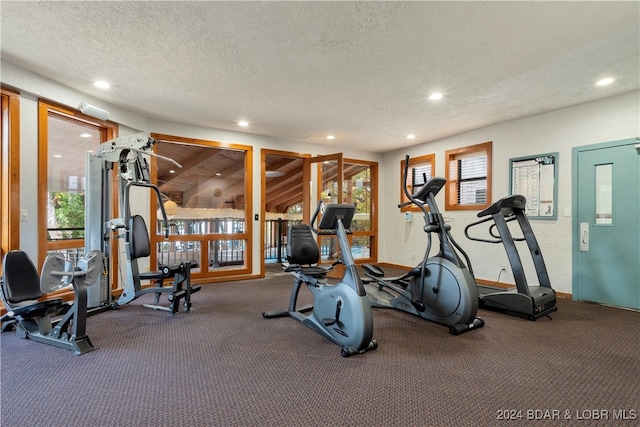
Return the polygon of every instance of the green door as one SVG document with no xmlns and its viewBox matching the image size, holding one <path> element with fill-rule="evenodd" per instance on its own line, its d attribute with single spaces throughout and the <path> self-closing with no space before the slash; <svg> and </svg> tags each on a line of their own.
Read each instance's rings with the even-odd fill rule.
<svg viewBox="0 0 640 427">
<path fill-rule="evenodd" d="M 573 299 L 589 301 L 636 309 L 640 308 L 640 140 L 631 139 L 573 148 L 573 209 L 575 213 L 573 221 Z"/>
</svg>

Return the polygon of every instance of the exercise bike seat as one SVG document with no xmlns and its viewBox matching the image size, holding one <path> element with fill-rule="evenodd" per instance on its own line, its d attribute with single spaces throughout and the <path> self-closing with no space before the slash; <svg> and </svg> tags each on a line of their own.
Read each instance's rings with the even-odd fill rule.
<svg viewBox="0 0 640 427">
<path fill-rule="evenodd" d="M 317 277 L 326 275 L 330 271 L 333 269 L 329 266 L 327 267 L 316 265 L 303 266 L 296 264 L 289 264 L 284 267 L 284 272 L 296 272 L 304 274 L 308 276 Z"/>
<path fill-rule="evenodd" d="M 284 269 L 285 272 L 298 272 L 310 276 L 323 276 L 333 269 L 331 266 L 319 266 L 318 261 L 320 257 L 319 249 L 310 227 L 304 224 L 295 224 L 289 227 L 289 233 L 287 243 L 287 259 L 289 263 Z"/>
</svg>

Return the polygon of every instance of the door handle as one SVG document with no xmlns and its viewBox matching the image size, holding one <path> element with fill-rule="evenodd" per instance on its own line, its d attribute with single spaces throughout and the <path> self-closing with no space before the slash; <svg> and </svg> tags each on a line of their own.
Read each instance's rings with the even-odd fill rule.
<svg viewBox="0 0 640 427">
<path fill-rule="evenodd" d="M 579 247 L 580 251 L 589 251 L 589 223 L 587 222 L 581 222 L 580 225 L 580 243 Z"/>
</svg>

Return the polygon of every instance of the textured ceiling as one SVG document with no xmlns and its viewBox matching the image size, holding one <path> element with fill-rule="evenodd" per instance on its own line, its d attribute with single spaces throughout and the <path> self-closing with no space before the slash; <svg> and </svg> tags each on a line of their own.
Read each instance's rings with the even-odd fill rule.
<svg viewBox="0 0 640 427">
<path fill-rule="evenodd" d="M 179 2 L 2 2 L 1 58 L 73 88 L 148 117 L 220 128 L 382 152 L 638 89 L 640 70 L 640 2 Z M 91 83 L 100 78 L 113 84 L 109 91 L 96 90 Z M 616 78 L 614 85 L 596 88 L 595 81 L 608 76 Z M 432 91 L 441 91 L 445 98 L 435 103 L 427 98 Z M 242 118 L 250 122 L 249 128 L 239 128 L 235 123 Z M 325 141 L 326 134 L 335 134 L 336 140 Z M 413 142 L 405 138 L 409 133 L 417 135 Z"/>
</svg>

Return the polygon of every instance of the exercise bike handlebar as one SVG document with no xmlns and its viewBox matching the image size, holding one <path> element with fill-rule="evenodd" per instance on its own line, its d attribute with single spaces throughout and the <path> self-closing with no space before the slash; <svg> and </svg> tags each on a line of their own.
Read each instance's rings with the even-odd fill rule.
<svg viewBox="0 0 640 427">
<path fill-rule="evenodd" d="M 312 215 L 310 222 L 310 227 L 315 234 L 320 234 L 320 231 L 314 227 L 314 225 L 321 210 L 323 204 L 321 200 L 318 203 L 314 212 Z"/>
</svg>

